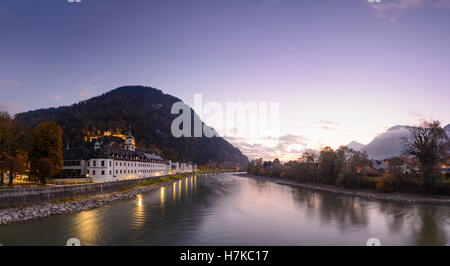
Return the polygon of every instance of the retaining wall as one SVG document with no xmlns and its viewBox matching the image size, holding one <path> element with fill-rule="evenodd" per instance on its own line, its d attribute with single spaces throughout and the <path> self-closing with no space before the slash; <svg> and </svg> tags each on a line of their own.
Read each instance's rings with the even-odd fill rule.
<svg viewBox="0 0 450 266">
<path fill-rule="evenodd" d="M 73 198 L 79 196 L 87 196 L 117 191 L 121 189 L 131 187 L 139 184 L 144 181 L 156 181 L 166 176 L 159 176 L 157 177 L 150 177 L 146 178 L 99 183 L 76 185 L 55 186 L 51 187 L 33 188 L 9 189 L 0 189 L 0 207 L 16 207 L 29 204 L 43 203 L 58 200 Z"/>
</svg>

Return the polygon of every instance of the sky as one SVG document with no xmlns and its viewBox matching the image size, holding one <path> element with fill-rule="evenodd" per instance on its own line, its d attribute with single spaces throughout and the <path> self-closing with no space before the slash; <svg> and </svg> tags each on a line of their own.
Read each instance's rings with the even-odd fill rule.
<svg viewBox="0 0 450 266">
<path fill-rule="evenodd" d="M 78 3 L 65 0 L 0 0 L 0 108 L 13 114 L 29 110 L 67 105 L 96 96 L 124 85 L 144 85 L 154 87 L 182 99 L 192 106 L 194 102 L 194 94 L 201 94 L 204 102 L 279 103 L 279 129 L 276 135 L 263 138 L 225 136 L 251 158 L 262 157 L 269 159 L 276 157 L 286 160 L 296 158 L 304 150 L 330 146 L 335 148 L 354 140 L 366 144 L 393 125 L 413 125 L 424 119 L 438 119 L 446 126 L 450 119 L 450 0 L 383 0 L 379 3 L 370 3 L 366 0 L 84 0 Z M 270 138 L 278 140 L 268 145 Z"/>
</svg>

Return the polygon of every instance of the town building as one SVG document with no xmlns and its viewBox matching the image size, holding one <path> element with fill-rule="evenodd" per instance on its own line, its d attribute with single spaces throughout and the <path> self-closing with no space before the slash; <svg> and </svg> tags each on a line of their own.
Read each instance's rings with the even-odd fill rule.
<svg viewBox="0 0 450 266">
<path fill-rule="evenodd" d="M 450 157 L 445 158 L 447 159 L 442 160 L 442 161 L 439 168 L 441 173 L 446 174 L 450 174 Z"/>
<path fill-rule="evenodd" d="M 97 140 L 92 149 L 83 147 L 72 149 L 68 147 L 64 152 L 64 163 L 62 176 L 72 178 L 78 178 L 83 176 L 91 178 L 93 182 L 105 182 L 159 176 L 181 172 L 185 173 L 193 171 L 193 166 L 185 164 L 183 168 L 179 167 L 173 167 L 173 163 L 169 161 L 167 162 L 158 155 L 136 151 L 135 137 L 129 131 L 124 141 L 122 147 L 116 147 L 109 145 L 103 145 Z"/>
</svg>

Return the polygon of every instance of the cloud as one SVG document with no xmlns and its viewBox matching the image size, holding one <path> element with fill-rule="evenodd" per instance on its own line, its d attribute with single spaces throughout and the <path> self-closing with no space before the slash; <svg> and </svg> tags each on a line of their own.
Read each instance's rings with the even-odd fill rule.
<svg viewBox="0 0 450 266">
<path fill-rule="evenodd" d="M 11 114 L 15 114 L 17 111 L 19 107 L 19 105 L 15 103 L 7 102 L 0 102 L 0 111 L 5 111 Z"/>
<path fill-rule="evenodd" d="M 85 99 L 92 98 L 94 94 L 95 93 L 91 90 L 93 89 L 88 88 L 84 88 L 80 90 L 78 95 L 82 98 Z"/>
<path fill-rule="evenodd" d="M 272 137 L 268 137 L 264 139 L 268 141 L 267 142 L 271 141 L 275 145 L 269 145 L 265 142 L 256 143 L 252 143 L 252 140 L 244 138 L 228 137 L 224 137 L 234 145 L 240 149 L 245 155 L 252 159 L 261 157 L 267 160 L 272 160 L 276 158 L 283 160 L 288 160 L 299 156 L 301 152 L 307 145 L 308 138 L 300 135 L 293 135 L 289 134 L 287 135 L 283 135 L 278 138 Z"/>
<path fill-rule="evenodd" d="M 320 124 L 330 125 L 334 125 L 336 126 L 340 125 L 340 123 L 335 121 L 323 120 L 318 121 L 316 122 Z"/>
<path fill-rule="evenodd" d="M 54 103 L 52 102 L 56 102 L 60 100 L 61 100 L 62 96 L 61 95 L 57 95 L 57 96 L 52 97 L 48 99 L 48 101 Z"/>
<path fill-rule="evenodd" d="M 393 0 L 389 1 L 385 0 L 381 0 L 381 3 L 369 3 L 370 7 L 374 9 L 379 17 L 383 19 L 387 19 L 395 23 L 398 19 L 402 13 L 412 9 L 429 8 L 443 8 L 450 9 L 450 0 Z"/>
<path fill-rule="evenodd" d="M 0 89 L 8 89 L 15 88 L 21 85 L 20 84 L 20 83 L 16 81 L 12 80 L 0 80 Z"/>
<path fill-rule="evenodd" d="M 425 117 L 422 113 L 415 111 L 408 111 L 408 115 L 415 117 L 419 119 L 423 119 Z"/>
</svg>

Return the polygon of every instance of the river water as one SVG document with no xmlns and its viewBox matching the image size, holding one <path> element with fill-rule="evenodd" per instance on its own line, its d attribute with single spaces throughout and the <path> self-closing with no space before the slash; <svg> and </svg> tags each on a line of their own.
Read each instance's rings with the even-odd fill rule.
<svg viewBox="0 0 450 266">
<path fill-rule="evenodd" d="M 68 238 L 78 238 L 82 245 L 366 245 L 368 238 L 378 238 L 382 245 L 447 245 L 450 234 L 450 206 L 410 205 L 377 201 L 308 190 L 300 188 L 226 174 L 214 174 L 189 177 L 162 188 L 139 195 L 132 199 L 114 202 L 104 207 L 73 214 L 54 216 L 39 220 L 24 223 L 0 226 L 0 244 L 5 245 L 65 245 Z"/>
</svg>

